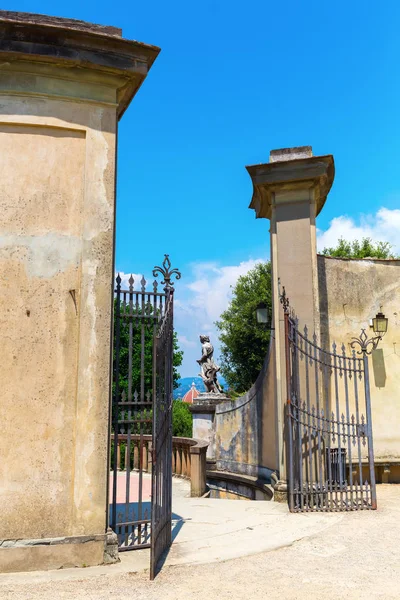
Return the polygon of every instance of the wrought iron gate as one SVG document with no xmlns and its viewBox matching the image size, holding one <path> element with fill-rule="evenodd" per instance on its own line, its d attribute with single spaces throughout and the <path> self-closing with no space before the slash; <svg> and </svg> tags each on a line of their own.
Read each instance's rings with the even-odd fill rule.
<svg viewBox="0 0 400 600">
<path fill-rule="evenodd" d="M 165 315 L 155 338 L 154 351 L 153 387 L 155 398 L 153 409 L 153 446 L 152 513 L 151 563 L 150 576 L 154 580 L 158 562 L 164 552 L 171 544 L 172 510 L 172 404 L 173 382 L 173 289 L 168 283 L 166 287 L 166 306 Z"/>
<path fill-rule="evenodd" d="M 300 332 L 297 320 L 290 312 L 288 302 L 284 295 L 287 386 L 287 438 L 289 494 L 289 507 L 291 512 L 316 511 L 340 511 L 377 509 L 369 382 L 367 337 L 364 330 L 359 339 L 352 339 L 351 348 L 359 344 L 359 352 L 354 349 L 348 355 L 344 343 L 340 349 L 333 342 L 331 351 L 318 347 L 316 334 L 309 338 L 307 328 Z"/>
<path fill-rule="evenodd" d="M 162 267 L 154 267 L 153 276 L 163 275 L 163 291 L 158 291 L 158 284 L 155 280 L 150 291 L 146 289 L 147 281 L 142 277 L 140 291 L 134 290 L 134 277 L 129 277 L 127 289 L 123 289 L 121 277 L 117 275 L 114 304 L 114 357 L 111 449 L 112 457 L 110 525 L 118 537 L 119 551 L 150 548 L 150 575 L 154 578 L 159 558 L 171 543 L 172 501 L 172 429 L 171 419 L 173 382 L 173 289 L 172 275 L 180 279 L 180 273 L 172 267 L 166 254 Z"/>
</svg>

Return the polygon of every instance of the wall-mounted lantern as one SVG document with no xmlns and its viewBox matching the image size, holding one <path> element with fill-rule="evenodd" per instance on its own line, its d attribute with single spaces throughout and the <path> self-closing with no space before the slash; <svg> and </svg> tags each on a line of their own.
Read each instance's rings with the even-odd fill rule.
<svg viewBox="0 0 400 600">
<path fill-rule="evenodd" d="M 376 316 L 372 319 L 372 327 L 375 334 L 380 338 L 382 338 L 385 333 L 387 332 L 388 324 L 388 320 L 382 312 L 378 312 Z"/>
<path fill-rule="evenodd" d="M 265 302 L 261 302 L 257 305 L 256 310 L 256 317 L 257 323 L 265 325 L 268 325 L 269 321 L 268 307 L 266 303 Z"/>
<path fill-rule="evenodd" d="M 375 335 L 373 338 L 368 338 L 367 334 L 365 333 L 365 329 L 362 329 L 361 333 L 359 338 L 352 338 L 350 345 L 353 349 L 356 345 L 360 347 L 360 351 L 358 351 L 358 354 L 371 354 L 371 352 L 377 348 L 379 342 L 386 333 L 388 328 L 388 319 L 380 310 L 372 320 L 372 328 Z"/>
</svg>

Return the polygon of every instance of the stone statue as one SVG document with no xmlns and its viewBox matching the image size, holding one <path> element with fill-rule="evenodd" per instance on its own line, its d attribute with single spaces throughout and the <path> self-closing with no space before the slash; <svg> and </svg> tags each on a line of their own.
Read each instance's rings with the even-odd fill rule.
<svg viewBox="0 0 400 600">
<path fill-rule="evenodd" d="M 217 373 L 221 368 L 214 362 L 213 357 L 214 348 L 210 342 L 209 336 L 204 335 L 200 335 L 200 341 L 202 345 L 202 357 L 196 362 L 201 366 L 201 371 L 199 374 L 203 380 L 207 393 L 223 393 L 217 379 Z"/>
</svg>

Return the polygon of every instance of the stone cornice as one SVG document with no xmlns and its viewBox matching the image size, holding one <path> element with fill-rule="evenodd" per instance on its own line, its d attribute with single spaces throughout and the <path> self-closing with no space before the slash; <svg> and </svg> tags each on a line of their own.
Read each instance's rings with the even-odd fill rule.
<svg viewBox="0 0 400 600">
<path fill-rule="evenodd" d="M 121 29 L 105 26 L 100 26 L 73 20 L 5 11 L 0 11 L 0 73 L 11 69 L 14 63 L 26 63 L 28 71 L 32 71 L 32 65 L 55 65 L 70 69 L 72 80 L 78 71 L 96 72 L 99 82 L 105 81 L 116 88 L 117 113 L 120 118 L 141 85 L 158 54 L 160 49 L 154 46 L 121 38 Z"/>
<path fill-rule="evenodd" d="M 246 167 L 253 183 L 253 195 L 249 207 L 255 210 L 257 218 L 271 218 L 274 194 L 278 192 L 305 189 L 313 189 L 316 206 L 316 215 L 320 212 L 323 206 L 334 179 L 334 162 L 332 154 L 324 156 L 317 156 L 285 161 L 280 161 Z"/>
</svg>

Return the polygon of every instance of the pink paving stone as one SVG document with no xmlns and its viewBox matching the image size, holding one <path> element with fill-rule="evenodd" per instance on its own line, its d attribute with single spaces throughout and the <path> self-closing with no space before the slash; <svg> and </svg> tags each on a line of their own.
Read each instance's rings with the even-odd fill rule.
<svg viewBox="0 0 400 600">
<path fill-rule="evenodd" d="M 117 474 L 117 503 L 121 504 L 126 502 L 126 472 L 122 471 Z M 130 475 L 130 485 L 129 502 L 138 502 L 139 498 L 139 472 L 132 472 Z M 151 475 L 147 474 L 143 474 L 142 479 L 142 502 L 149 501 L 151 498 Z M 110 473 L 110 485 L 109 502 L 112 503 L 113 477 L 113 473 Z"/>
</svg>

